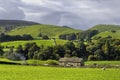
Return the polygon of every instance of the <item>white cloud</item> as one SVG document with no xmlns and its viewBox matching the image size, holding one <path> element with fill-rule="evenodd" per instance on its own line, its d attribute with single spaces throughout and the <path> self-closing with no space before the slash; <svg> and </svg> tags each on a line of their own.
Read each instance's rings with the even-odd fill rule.
<svg viewBox="0 0 120 80">
<path fill-rule="evenodd" d="M 19 8 L 21 4 L 22 4 L 20 0 L 0 0 L 0 19 L 24 19 L 25 17 L 24 12 Z"/>
<path fill-rule="evenodd" d="M 3 19 L 22 19 L 34 21 L 46 24 L 64 25 L 67 25 L 76 28 L 82 29 L 86 29 L 93 26 L 93 25 L 105 23 L 103 24 L 120 24 L 119 21 L 120 15 L 120 8 L 119 10 L 120 4 L 119 6 L 120 2 L 119 0 L 4 0 L 0 0 L 0 18 Z"/>
</svg>

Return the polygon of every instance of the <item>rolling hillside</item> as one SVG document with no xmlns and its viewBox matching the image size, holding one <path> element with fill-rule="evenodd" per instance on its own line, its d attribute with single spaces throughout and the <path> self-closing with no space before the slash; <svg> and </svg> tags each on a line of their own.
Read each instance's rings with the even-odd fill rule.
<svg viewBox="0 0 120 80">
<path fill-rule="evenodd" d="M 120 30 L 120 25 L 111 25 L 107 24 L 109 25 L 105 24 L 101 24 L 97 25 L 89 29 L 90 30 L 98 30 L 100 32 L 108 31 L 115 30 Z"/>
<path fill-rule="evenodd" d="M 31 25 L 40 24 L 38 23 L 29 21 L 19 20 L 0 20 L 0 26 L 3 27 L 10 27 L 15 26 L 13 27 L 18 26 L 22 26 Z"/>
<path fill-rule="evenodd" d="M 38 23 L 29 21 L 19 20 L 0 20 L 0 31 L 1 33 L 9 31 L 17 27 L 23 26 L 36 25 L 40 23 Z"/>
<path fill-rule="evenodd" d="M 13 35 L 17 35 L 30 34 L 35 38 L 38 37 L 39 33 L 42 33 L 44 35 L 48 35 L 50 37 L 54 37 L 58 38 L 59 35 L 62 34 L 75 33 L 73 32 L 77 33 L 75 32 L 79 32 L 82 30 L 77 30 L 67 27 L 62 27 L 50 25 L 33 25 L 31 26 L 19 27 L 10 31 L 9 33 L 8 31 L 8 34 Z"/>
<path fill-rule="evenodd" d="M 116 39 L 120 39 L 120 30 L 116 30 L 116 32 L 108 31 L 102 32 L 92 37 L 94 38 L 95 37 L 99 37 L 100 36 L 104 38 L 104 37 L 111 36 L 111 37 Z"/>
</svg>

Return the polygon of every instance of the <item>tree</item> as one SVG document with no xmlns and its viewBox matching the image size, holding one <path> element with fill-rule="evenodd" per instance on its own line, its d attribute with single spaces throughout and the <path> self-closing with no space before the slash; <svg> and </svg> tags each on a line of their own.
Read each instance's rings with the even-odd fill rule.
<svg viewBox="0 0 120 80">
<path fill-rule="evenodd" d="M 69 34 L 63 34 L 59 35 L 59 39 L 70 40 L 76 40 L 77 38 L 76 34 L 75 33 L 71 33 Z"/>
<path fill-rule="evenodd" d="M 78 54 L 77 52 L 78 57 L 87 57 L 86 52 L 86 47 L 84 43 L 85 42 L 78 42 L 77 44 L 77 48 Z"/>
<path fill-rule="evenodd" d="M 44 34 L 40 33 L 39 32 L 38 37 L 42 37 L 43 35 Z"/>
<path fill-rule="evenodd" d="M 73 57 L 77 57 L 78 55 L 76 51 L 73 51 L 72 54 Z"/>
<path fill-rule="evenodd" d="M 57 45 L 53 47 L 53 52 L 54 54 L 58 54 L 60 57 L 64 57 L 65 51 L 64 46 L 60 45 Z"/>
<path fill-rule="evenodd" d="M 3 49 L 2 45 L 1 47 L 0 45 L 0 56 L 2 56 L 4 52 Z"/>
<path fill-rule="evenodd" d="M 95 61 L 97 59 L 93 56 L 95 55 L 89 55 L 88 57 L 88 61 Z"/>
<path fill-rule="evenodd" d="M 69 50 L 74 51 L 75 50 L 75 46 L 73 42 L 69 41 L 70 42 L 67 42 L 64 46 L 66 50 Z"/>
<path fill-rule="evenodd" d="M 94 53 L 94 55 L 97 61 L 98 60 L 103 60 L 104 53 L 103 52 L 101 49 L 97 49 Z"/>
<path fill-rule="evenodd" d="M 75 33 L 72 33 L 67 35 L 67 40 L 76 40 L 77 38 Z"/>
<path fill-rule="evenodd" d="M 58 60 L 59 59 L 59 55 L 54 53 L 53 51 L 53 47 L 48 46 L 48 47 L 42 50 L 38 53 L 38 55 L 37 59 L 44 60 L 53 59 L 54 60 Z"/>
<path fill-rule="evenodd" d="M 33 59 L 33 57 L 35 52 L 39 52 L 40 48 L 41 47 L 38 47 L 36 43 L 32 43 L 29 49 L 28 50 L 28 57 L 29 59 Z"/>
<path fill-rule="evenodd" d="M 66 34 L 61 34 L 60 36 L 59 34 L 59 39 L 67 40 L 66 39 Z"/>
<path fill-rule="evenodd" d="M 98 30 L 85 30 L 87 31 L 80 32 L 79 35 L 79 39 L 86 41 L 92 40 L 91 39 L 91 37 L 97 34 L 98 34 Z"/>
<path fill-rule="evenodd" d="M 16 54 L 17 53 L 23 54 L 23 49 L 22 45 L 19 45 L 16 50 Z"/>
<path fill-rule="evenodd" d="M 23 37 L 25 40 L 33 40 L 33 37 L 32 36 L 28 34 L 24 34 Z"/>
<path fill-rule="evenodd" d="M 46 35 L 44 35 L 43 34 L 42 39 L 48 40 L 50 38 Z"/>
<path fill-rule="evenodd" d="M 105 57 L 104 55 L 105 59 L 109 60 L 107 59 L 109 59 L 110 49 L 110 44 L 109 40 L 106 40 L 105 45 L 103 47 L 103 51 L 105 55 Z"/>
<path fill-rule="evenodd" d="M 112 33 L 115 33 L 117 31 L 115 30 L 111 30 Z"/>
<path fill-rule="evenodd" d="M 37 50 L 39 53 L 40 48 L 41 47 L 37 46 L 37 44 L 33 42 L 34 43 L 29 43 L 25 44 L 24 51 L 24 57 L 25 55 L 26 59 L 30 59 L 28 58 L 33 59 L 34 54 Z"/>
</svg>

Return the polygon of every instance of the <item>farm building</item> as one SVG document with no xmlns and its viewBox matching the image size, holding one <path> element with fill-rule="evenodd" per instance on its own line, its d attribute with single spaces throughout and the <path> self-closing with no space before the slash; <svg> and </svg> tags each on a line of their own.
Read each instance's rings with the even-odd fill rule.
<svg viewBox="0 0 120 80">
<path fill-rule="evenodd" d="M 79 67 L 84 65 L 84 63 L 83 58 L 76 58 L 72 57 L 74 58 L 60 58 L 59 61 L 59 65 L 62 66 L 68 66 Z"/>
</svg>

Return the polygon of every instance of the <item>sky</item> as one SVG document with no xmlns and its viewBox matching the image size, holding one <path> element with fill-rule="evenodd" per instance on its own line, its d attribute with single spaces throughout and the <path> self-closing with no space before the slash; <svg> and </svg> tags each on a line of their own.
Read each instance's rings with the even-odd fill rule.
<svg viewBox="0 0 120 80">
<path fill-rule="evenodd" d="M 67 26 L 78 29 L 82 29 L 84 30 L 94 26 L 94 25 L 101 24 L 115 24 L 119 25 L 120 23 L 120 0 L 0 0 L 0 19 L 18 20 L 26 20 L 31 21 L 38 22 L 42 24 L 49 24 L 54 25 Z"/>
</svg>

